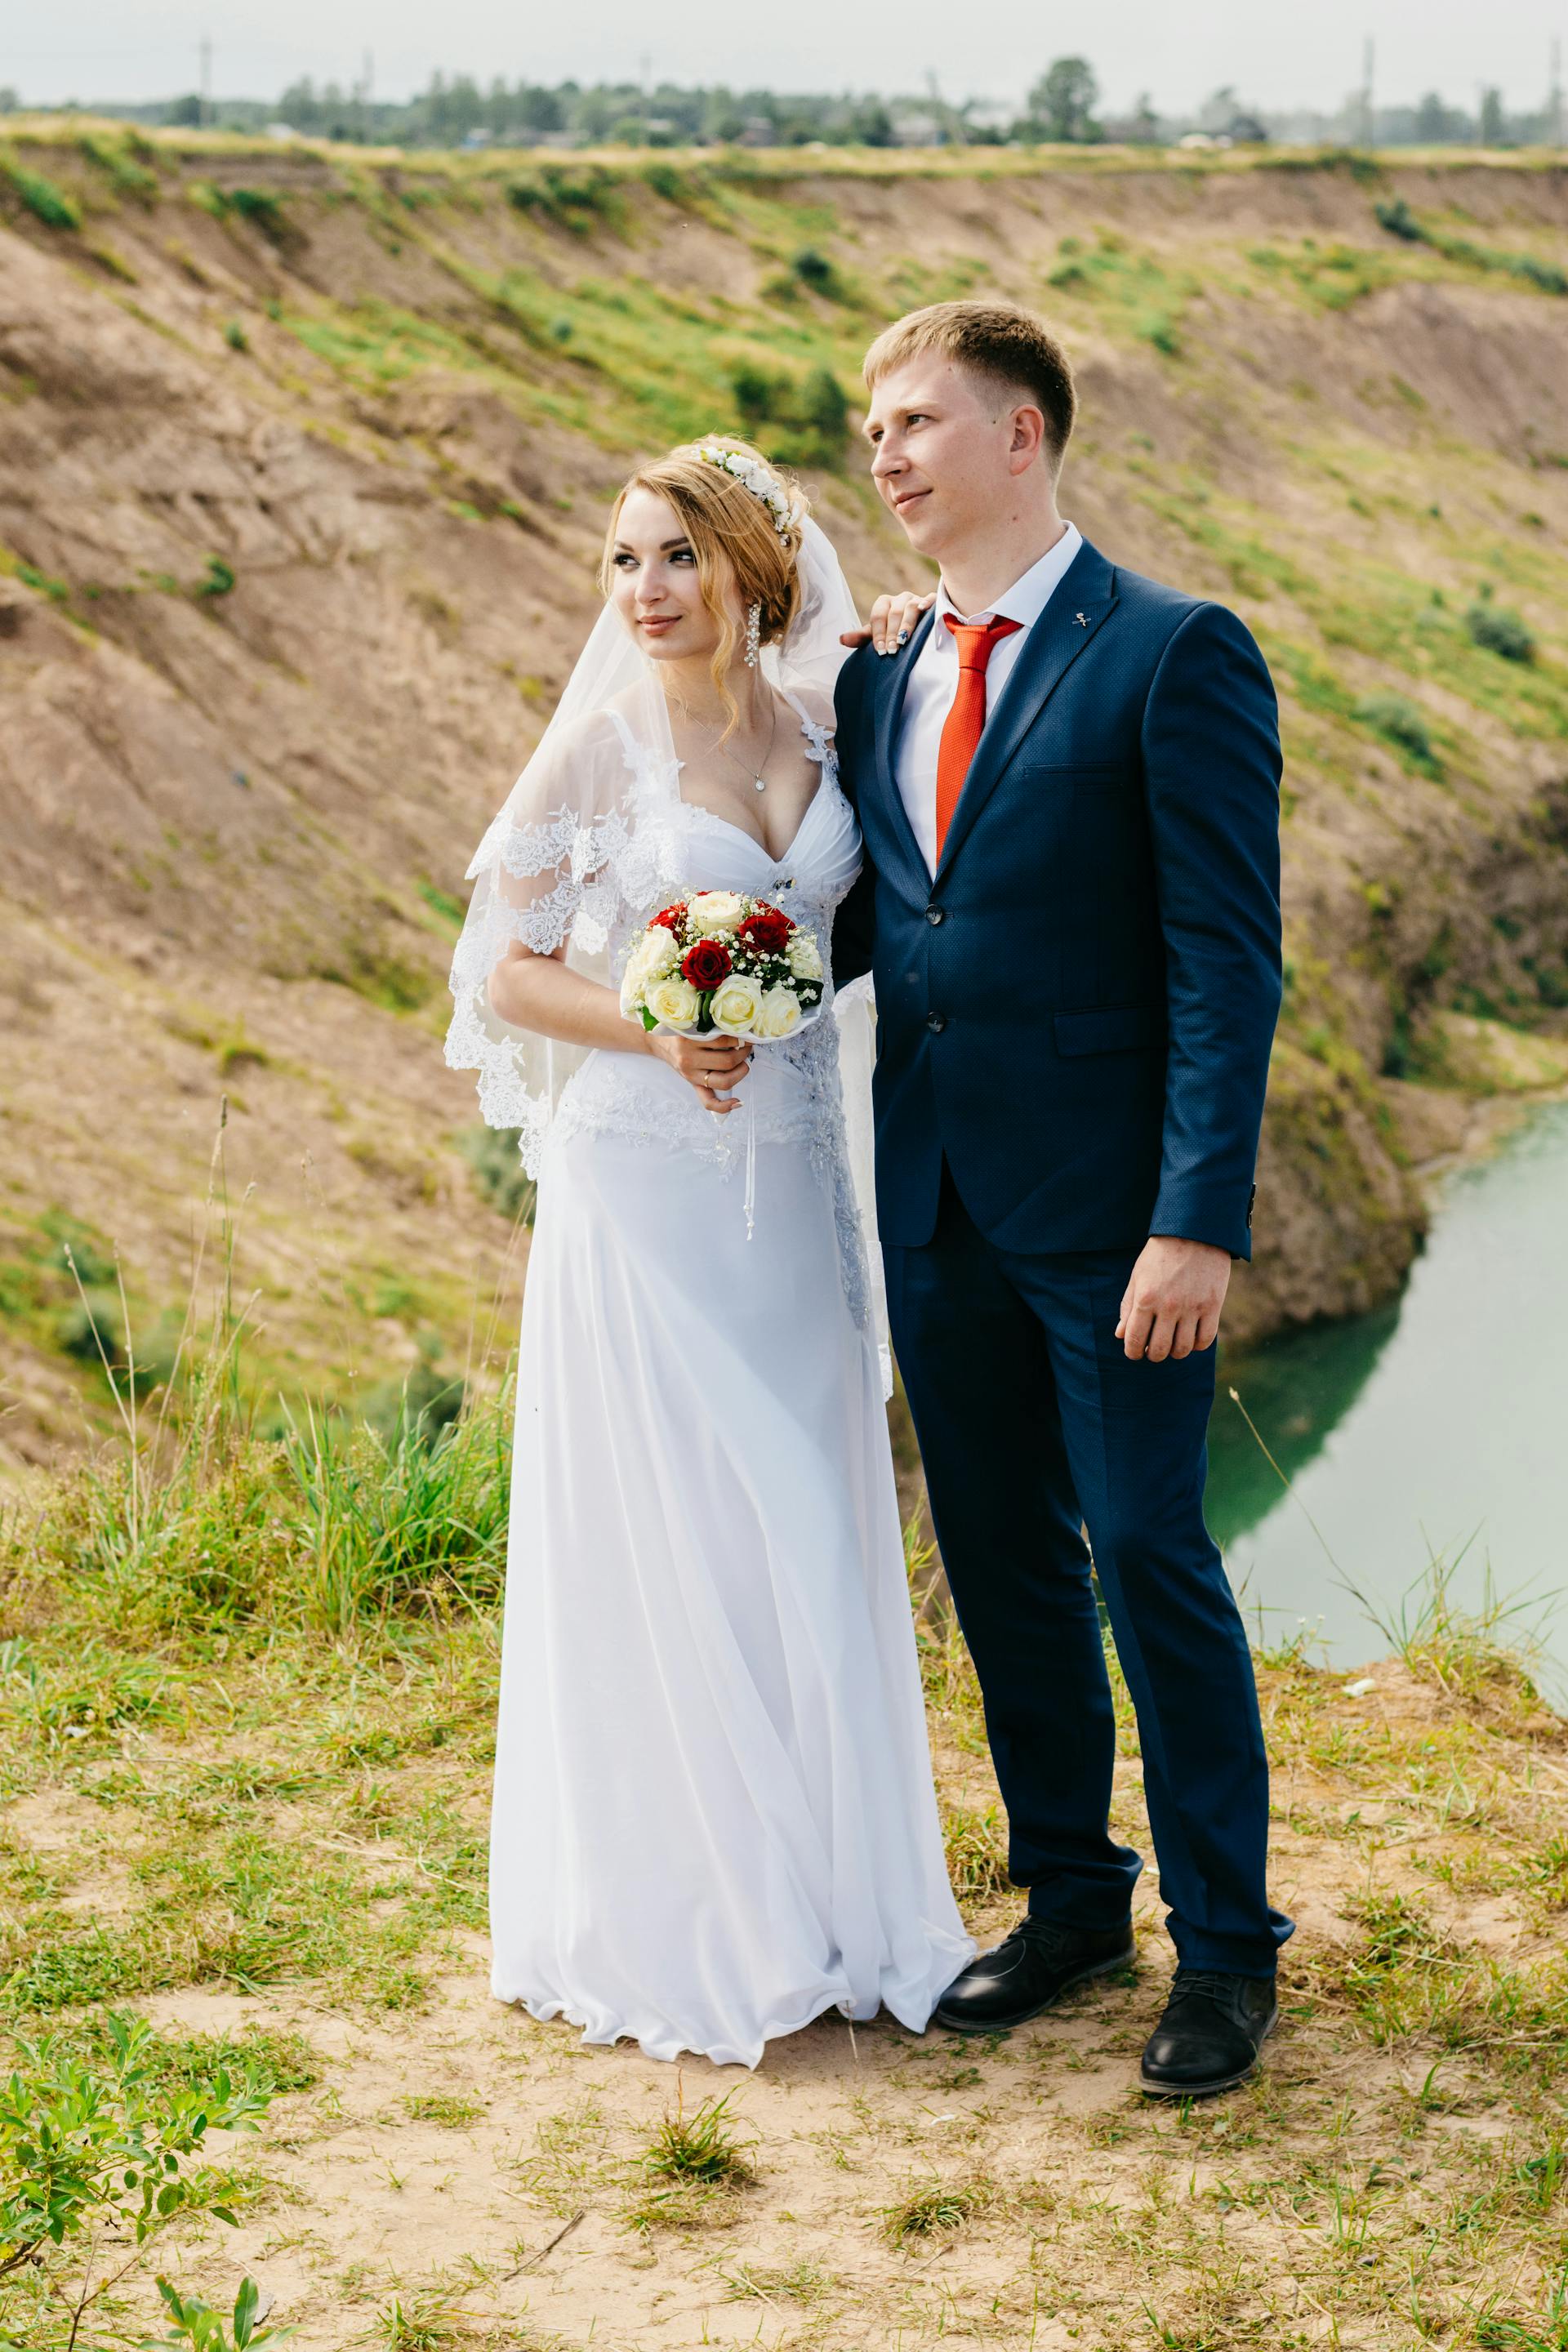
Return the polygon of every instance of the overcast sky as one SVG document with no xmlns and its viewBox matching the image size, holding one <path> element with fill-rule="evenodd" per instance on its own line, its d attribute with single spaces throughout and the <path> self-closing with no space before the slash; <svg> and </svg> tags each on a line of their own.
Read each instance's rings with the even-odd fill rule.
<svg viewBox="0 0 1568 2352">
<path fill-rule="evenodd" d="M 1039 0 L 900 0 L 897 7 L 847 0 L 584 0 L 563 8 L 498 0 L 68 0 L 60 9 L 0 7 L 0 79 L 33 102 L 166 97 L 195 85 L 199 41 L 211 37 L 216 95 L 269 97 L 300 75 L 352 82 L 371 49 L 378 93 L 406 98 L 437 69 L 545 81 L 639 78 L 645 58 L 653 78 L 793 89 L 920 90 L 933 71 L 946 97 L 1017 100 L 1052 56 L 1077 51 L 1091 58 L 1110 109 L 1126 106 L 1144 89 L 1164 110 L 1183 111 L 1225 83 L 1255 106 L 1334 108 L 1360 80 L 1363 38 L 1374 36 L 1379 102 L 1411 100 L 1429 88 L 1473 107 L 1479 83 L 1496 82 L 1512 107 L 1538 105 L 1548 82 L 1551 41 L 1568 28 L 1568 0 L 1205 0 L 1196 8 L 1148 0 L 1079 8 Z"/>
</svg>

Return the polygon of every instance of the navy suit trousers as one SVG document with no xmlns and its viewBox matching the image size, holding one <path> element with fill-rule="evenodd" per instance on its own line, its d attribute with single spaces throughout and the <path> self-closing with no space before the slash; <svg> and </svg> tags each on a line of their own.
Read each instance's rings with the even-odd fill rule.
<svg viewBox="0 0 1568 2352">
<path fill-rule="evenodd" d="M 1017 1254 L 989 1242 L 970 1218 L 944 1164 L 935 1231 L 927 1244 L 885 1249 L 891 1334 L 918 1434 L 942 1562 L 984 1693 L 988 1736 L 1010 1827 L 1010 1874 L 1028 1888 L 1032 1914 L 1103 1928 L 1124 1919 L 1142 1861 L 1108 1832 L 1116 1733 L 1093 1580 L 1097 1576 L 1138 1720 L 1147 1808 L 1179 1963 L 1267 1978 L 1292 1924 L 1267 1903 L 1268 1769 L 1250 1656 L 1239 1612 L 1203 1515 L 1206 1423 L 1215 1386 L 1213 1349 L 1158 1364 L 1129 1360 L 1114 1333 L 1134 1250 Z"/>
</svg>

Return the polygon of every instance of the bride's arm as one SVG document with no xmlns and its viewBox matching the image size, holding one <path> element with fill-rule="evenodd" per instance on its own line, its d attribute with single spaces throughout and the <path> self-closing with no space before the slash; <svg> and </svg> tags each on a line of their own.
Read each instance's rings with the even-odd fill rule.
<svg viewBox="0 0 1568 2352">
<path fill-rule="evenodd" d="M 564 943 L 551 954 L 539 953 L 513 940 L 490 971 L 488 992 L 496 1013 L 510 1025 L 570 1044 L 612 1051 L 650 1055 L 663 1059 L 691 1085 L 705 1107 L 720 1115 L 739 1108 L 736 1099 L 717 1090 L 735 1087 L 747 1073 L 752 1049 L 748 1043 L 720 1036 L 702 1037 L 647 1032 L 623 1016 L 616 992 L 568 968 Z"/>
</svg>

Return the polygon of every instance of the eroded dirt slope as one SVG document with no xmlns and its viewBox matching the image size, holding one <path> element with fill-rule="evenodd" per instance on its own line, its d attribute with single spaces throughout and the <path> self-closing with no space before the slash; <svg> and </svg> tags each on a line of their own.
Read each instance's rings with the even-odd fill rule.
<svg viewBox="0 0 1568 2352">
<path fill-rule="evenodd" d="M 515 1299 L 508 1221 L 477 1186 L 460 1145 L 475 1117 L 469 1083 L 441 1066 L 445 968 L 470 848 L 541 728 L 594 610 L 593 568 L 605 500 L 633 455 L 707 425 L 744 422 L 806 470 L 860 590 L 921 572 L 879 514 L 821 388 L 827 373 L 850 399 L 868 332 L 910 301 L 986 287 L 1047 308 L 1074 352 L 1084 412 L 1063 502 L 1113 557 L 1233 602 L 1260 634 L 1280 685 L 1288 740 L 1289 985 L 1262 1170 L 1258 1265 L 1238 1289 L 1237 1332 L 1368 1304 L 1400 1277 L 1424 1213 L 1410 1165 L 1456 1144 L 1479 1093 L 1558 1076 L 1568 982 L 1568 690 L 1562 624 L 1568 470 L 1568 182 L 1531 166 L 1391 172 L 1002 167 L 993 178 L 899 163 L 839 169 L 395 160 L 186 140 L 132 143 L 108 131 L 16 147 L 0 181 L 0 796 L 5 830 L 0 1062 L 6 1137 L 0 1202 L 1 1457 L 16 1468 L 69 1441 L 102 1392 L 70 1353 L 63 1239 L 105 1261 L 117 1243 L 147 1327 L 179 1293 L 221 1094 L 271 1375 L 317 1385 L 461 1352 L 476 1300 Z M 1468 616 L 1483 604 L 1519 617 L 1531 659 L 1479 645 Z"/>
</svg>

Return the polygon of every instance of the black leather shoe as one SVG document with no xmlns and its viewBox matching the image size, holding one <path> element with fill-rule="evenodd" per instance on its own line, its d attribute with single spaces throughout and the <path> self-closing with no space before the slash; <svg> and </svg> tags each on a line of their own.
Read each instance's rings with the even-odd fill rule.
<svg viewBox="0 0 1568 2352">
<path fill-rule="evenodd" d="M 1144 2050 L 1141 2073 L 1142 2088 L 1153 2095 L 1205 2096 L 1233 2088 L 1256 2071 L 1262 2043 L 1278 2020 L 1278 2002 L 1273 1980 L 1215 1971 L 1179 1969 L 1163 2016 Z"/>
<path fill-rule="evenodd" d="M 1073 1985 L 1131 1964 L 1136 1955 L 1131 1920 L 1107 1931 L 1090 1929 L 1027 1916 L 999 1947 L 972 1961 L 942 1995 L 931 2021 L 939 2027 L 964 2032 L 989 2032 L 1017 2026 L 1047 2008 Z"/>
</svg>

